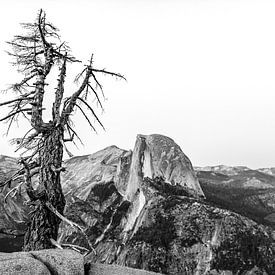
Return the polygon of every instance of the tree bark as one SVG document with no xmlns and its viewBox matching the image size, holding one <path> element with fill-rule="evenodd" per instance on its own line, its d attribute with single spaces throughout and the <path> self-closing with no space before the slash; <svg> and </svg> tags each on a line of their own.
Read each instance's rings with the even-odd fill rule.
<svg viewBox="0 0 275 275">
<path fill-rule="evenodd" d="M 60 170 L 58 170 L 62 165 L 63 151 L 62 138 L 63 140 L 64 130 L 62 126 L 58 125 L 49 130 L 43 134 L 44 145 L 39 154 L 40 161 L 39 180 L 39 186 L 43 191 L 37 197 L 35 209 L 31 216 L 31 220 L 26 233 L 24 243 L 24 251 L 45 249 L 53 246 L 50 239 L 57 239 L 59 225 L 61 220 L 50 210 L 46 207 L 46 202 L 49 202 L 58 212 L 62 214 L 65 206 L 65 199 L 62 190 L 60 179 Z"/>
</svg>

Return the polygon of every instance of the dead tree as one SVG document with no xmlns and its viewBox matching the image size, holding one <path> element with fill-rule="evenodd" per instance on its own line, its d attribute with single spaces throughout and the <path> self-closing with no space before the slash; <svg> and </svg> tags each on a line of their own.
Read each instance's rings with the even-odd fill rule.
<svg viewBox="0 0 275 275">
<path fill-rule="evenodd" d="M 60 173 L 65 170 L 62 166 L 63 152 L 66 142 L 74 142 L 75 138 L 79 138 L 71 119 L 75 109 L 79 109 L 91 127 L 95 131 L 94 121 L 103 127 L 93 108 L 88 102 L 89 95 L 93 95 L 102 109 L 101 96 L 98 92 L 103 89 L 98 79 L 98 74 L 110 75 L 119 78 L 124 78 L 122 75 L 110 72 L 104 69 L 96 69 L 93 64 L 93 54 L 88 63 L 77 77 L 78 84 L 75 91 L 65 98 L 65 85 L 67 64 L 71 64 L 79 61 L 70 54 L 70 50 L 65 42 L 61 42 L 58 29 L 46 20 L 45 12 L 40 10 L 37 19 L 34 23 L 21 24 L 27 33 L 23 35 L 16 35 L 10 43 L 12 50 L 9 54 L 15 59 L 14 63 L 23 77 L 21 81 L 11 86 L 11 90 L 15 93 L 15 98 L 5 102 L 0 103 L 0 106 L 9 106 L 10 112 L 0 120 L 8 122 L 8 131 L 12 123 L 21 119 L 29 120 L 30 130 L 21 138 L 14 139 L 19 149 L 25 149 L 25 154 L 21 159 L 22 169 L 13 175 L 11 179 L 1 185 L 8 184 L 19 175 L 24 174 L 24 184 L 33 209 L 24 242 L 24 250 L 38 250 L 52 247 L 52 240 L 57 240 L 58 230 L 65 204 L 65 200 L 62 190 L 60 179 Z M 55 66 L 59 67 L 59 72 L 56 89 L 48 92 L 56 93 L 52 107 L 52 119 L 46 122 L 43 116 L 43 110 L 47 107 L 43 101 L 50 73 Z M 37 188 L 33 187 L 32 178 L 35 173 L 39 174 L 39 183 Z M 93 124 L 91 118 L 94 118 Z"/>
</svg>

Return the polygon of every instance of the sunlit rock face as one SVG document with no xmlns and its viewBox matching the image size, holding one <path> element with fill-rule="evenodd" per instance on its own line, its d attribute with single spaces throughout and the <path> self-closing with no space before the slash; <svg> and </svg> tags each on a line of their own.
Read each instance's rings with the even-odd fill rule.
<svg viewBox="0 0 275 275">
<path fill-rule="evenodd" d="M 192 193 L 204 197 L 203 192 L 195 175 L 190 161 L 177 144 L 171 139 L 162 135 L 155 135 L 138 135 L 133 153 L 130 169 L 130 177 L 127 184 L 126 196 L 130 201 L 138 189 L 143 178 L 152 178 L 160 177 L 164 179 L 164 181 L 173 185 L 180 185 L 195 192 Z"/>
<path fill-rule="evenodd" d="M 84 156 L 74 157 L 70 159 L 65 161 L 65 166 L 67 171 L 62 176 L 62 186 L 65 196 L 73 196 L 79 198 L 77 199 L 86 200 L 90 193 L 92 188 L 96 185 L 115 181 L 114 180 L 117 172 L 117 167 L 120 160 L 127 152 L 115 146 L 110 146 L 93 154 Z"/>
<path fill-rule="evenodd" d="M 143 179 L 147 177 L 152 179 L 156 177 L 162 177 L 168 184 L 185 186 L 188 189 L 195 195 L 203 197 L 204 195 L 202 190 L 194 173 L 191 162 L 176 143 L 170 138 L 160 135 L 137 135 L 136 142 L 133 151 L 126 151 L 114 146 L 109 147 L 90 155 L 75 157 L 65 161 L 67 172 L 62 175 L 62 184 L 64 195 L 72 195 L 85 200 L 94 185 L 110 182 L 114 182 L 120 193 L 127 197 L 128 200 L 131 201 Z"/>
<path fill-rule="evenodd" d="M 131 158 L 131 164 L 125 167 L 129 168 L 128 177 L 125 177 L 124 186 L 126 183 L 126 188 L 118 184 L 118 189 L 123 190 L 125 189 L 125 199 L 132 203 L 126 215 L 126 221 L 123 228 L 124 234 L 124 240 L 128 238 L 131 231 L 136 232 L 137 229 L 141 221 L 141 216 L 146 206 L 146 197 L 142 187 L 145 179 L 152 179 L 159 178 L 169 184 L 179 186 L 186 189 L 186 192 L 196 197 L 204 197 L 203 193 L 193 170 L 191 162 L 184 154 L 178 145 L 171 139 L 162 135 L 137 135 L 135 146 Z M 125 165 L 122 161 L 119 165 Z M 122 172 L 123 168 L 117 169 Z"/>
<path fill-rule="evenodd" d="M 78 222 L 94 229 L 90 231 L 96 243 L 99 242 L 109 234 L 110 230 L 114 228 L 113 222 L 122 229 L 122 238 L 126 241 L 133 232 L 137 230 L 146 203 L 146 196 L 142 187 L 147 179 L 151 179 L 160 178 L 169 185 L 181 187 L 185 193 L 201 199 L 204 196 L 193 170 L 190 160 L 184 154 L 176 143 L 170 138 L 160 135 L 138 135 L 135 144 L 133 151 L 128 151 L 122 150 L 114 146 L 108 147 L 92 155 L 72 158 L 66 162 L 66 167 L 68 172 L 63 175 L 62 180 L 63 189 L 67 199 L 67 203 L 66 211 L 69 217 L 74 218 L 76 213 L 78 214 Z M 66 241 L 76 241 L 79 236 L 74 230 L 64 224 L 62 231 Z M 97 232 L 97 234 L 92 233 L 92 231 Z"/>
</svg>

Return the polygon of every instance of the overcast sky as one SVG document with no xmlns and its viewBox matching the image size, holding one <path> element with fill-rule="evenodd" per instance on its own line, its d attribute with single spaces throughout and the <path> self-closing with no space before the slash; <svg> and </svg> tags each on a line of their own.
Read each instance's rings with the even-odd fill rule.
<svg viewBox="0 0 275 275">
<path fill-rule="evenodd" d="M 45 9 L 49 21 L 59 27 L 63 39 L 69 42 L 74 55 L 85 61 L 94 53 L 96 66 L 119 72 L 126 76 L 127 82 L 106 78 L 102 78 L 106 96 L 105 111 L 101 118 L 106 128 L 106 133 L 98 127 L 98 134 L 93 134 L 86 122 L 77 118 L 76 122 L 86 147 L 71 148 L 75 155 L 88 154 L 113 144 L 125 149 L 133 149 L 136 134 L 160 133 L 173 138 L 195 165 L 201 166 L 218 164 L 235 165 L 245 165 L 253 168 L 275 166 L 275 1 L 252 0 L 240 1 L 154 0 L 123 0 L 33 1 L 14 1 L 10 0 L 1 2 L 0 17 L 0 58 L 1 90 L 18 78 L 9 63 L 10 59 L 4 51 L 8 49 L 5 42 L 11 39 L 13 35 L 21 33 L 19 22 L 33 22 L 39 8 Z M 15 136 L 21 136 L 26 129 L 25 125 L 19 129 L 15 127 L 8 137 L 3 136 L 6 125 L 1 123 L 0 154 L 15 155 L 14 148 L 8 145 L 8 140 Z M 1 94 L 1 102 L 5 98 Z"/>
</svg>

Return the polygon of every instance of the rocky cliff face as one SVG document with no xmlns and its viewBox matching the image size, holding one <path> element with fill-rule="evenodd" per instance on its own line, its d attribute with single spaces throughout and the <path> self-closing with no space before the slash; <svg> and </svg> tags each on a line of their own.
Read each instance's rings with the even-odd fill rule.
<svg viewBox="0 0 275 275">
<path fill-rule="evenodd" d="M 107 275 L 111 274 L 116 275 L 157 275 L 160 274 L 137 269 L 123 267 L 116 265 L 92 264 L 84 264 L 84 256 L 72 250 L 64 249 L 62 250 L 58 249 L 48 249 L 46 250 L 24 252 L 4 253 L 0 253 L 0 274 L 3 275 L 53 275 L 51 274 L 60 275 Z"/>
<path fill-rule="evenodd" d="M 115 146 L 111 146 L 104 149 L 91 155 L 71 158 L 65 162 L 67 172 L 62 175 L 62 184 L 65 195 L 71 195 L 85 200 L 87 195 L 90 193 L 92 187 L 96 185 L 108 182 L 114 182 L 120 192 L 124 195 L 131 201 L 137 190 L 141 181 L 145 178 L 149 178 L 162 177 L 167 182 L 173 185 L 182 185 L 194 195 L 204 197 L 203 192 L 193 170 L 191 162 L 184 154 L 178 145 L 171 139 L 167 137 L 159 135 L 138 135 L 133 152 L 120 149 Z"/>
<path fill-rule="evenodd" d="M 68 203 L 66 210 L 69 217 L 74 218 L 78 212 L 77 222 L 85 226 L 94 240 L 95 244 L 99 243 L 116 227 L 123 221 L 119 230 L 123 230 L 122 234 L 125 242 L 133 232 L 136 231 L 142 220 L 142 216 L 146 208 L 146 195 L 141 187 L 145 180 L 161 179 L 169 185 L 181 188 L 181 192 L 192 195 L 197 198 L 203 198 L 204 195 L 193 170 L 190 160 L 186 157 L 177 144 L 170 138 L 159 135 L 149 135 L 151 136 L 138 135 L 133 152 L 122 150 L 114 146 L 109 147 L 90 156 L 75 158 L 65 163 L 69 172 L 64 175 L 63 184 Z M 62 236 L 68 241 L 74 241 L 79 238 L 79 234 L 64 224 Z"/>
<path fill-rule="evenodd" d="M 61 224 L 59 241 L 63 244 L 72 244 L 88 248 L 92 245 L 97 253 L 90 252 L 86 257 L 86 262 L 90 264 L 96 263 L 115 264 L 168 274 L 226 274 L 255 274 L 275 274 L 275 250 L 272 230 L 238 214 L 221 208 L 212 199 L 208 200 L 209 188 L 202 189 L 190 161 L 172 139 L 159 135 L 138 135 L 133 151 L 126 151 L 112 146 L 91 155 L 71 158 L 64 163 L 68 171 L 62 175 L 63 190 L 66 196 L 67 204 L 65 212 L 66 217 L 82 226 L 83 232 L 65 223 Z M 229 175 L 223 174 L 221 178 L 226 177 L 230 180 Z M 208 170 L 203 172 L 211 173 L 215 173 Z"/>
<path fill-rule="evenodd" d="M 89 239 L 96 251 L 91 253 L 86 257 L 87 262 L 93 263 L 98 262 L 108 264 L 115 264 L 168 274 L 222 274 L 223 270 L 229 274 L 256 272 L 260 274 L 275 272 L 273 256 L 274 252 L 274 243 L 270 229 L 258 225 L 254 222 L 233 212 L 216 207 L 214 203 L 210 203 L 205 200 L 190 162 L 177 145 L 171 139 L 161 136 L 146 136 L 138 135 L 133 152 L 119 152 L 110 154 L 108 148 L 100 153 L 101 157 L 93 167 L 100 167 L 103 176 L 98 178 L 99 184 L 88 182 L 78 189 L 83 190 L 89 190 L 89 195 L 85 197 L 75 194 L 66 209 L 67 216 L 84 227 Z M 84 236 L 76 230 L 63 223 L 60 233 L 63 243 L 73 243 L 88 248 L 89 244 Z"/>
<path fill-rule="evenodd" d="M 167 274 L 250 274 L 255 274 L 254 270 L 258 274 L 273 274 L 275 270 L 275 248 L 271 230 L 233 212 L 221 209 L 207 202 L 191 197 L 182 186 L 173 186 L 159 178 L 152 179 L 145 179 L 140 187 L 144 196 L 144 206 L 136 217 L 132 227 L 126 227 L 129 218 L 135 205 L 119 195 L 112 184 L 101 187 L 107 191 L 112 187 L 114 191 L 106 200 L 111 203 L 104 209 L 99 209 L 99 215 L 85 207 L 90 203 L 78 202 L 68 207 L 67 212 L 74 221 L 79 222 L 86 228 L 86 232 L 96 251 L 86 256 L 86 262 L 95 263 L 115 264 Z M 88 242 L 77 231 L 73 231 L 64 224 L 62 243 L 71 242 L 88 248 Z M 74 218 L 77 211 L 86 215 L 84 219 Z M 99 201 L 105 200 L 100 196 L 106 192 L 101 192 L 94 196 Z"/>
</svg>

